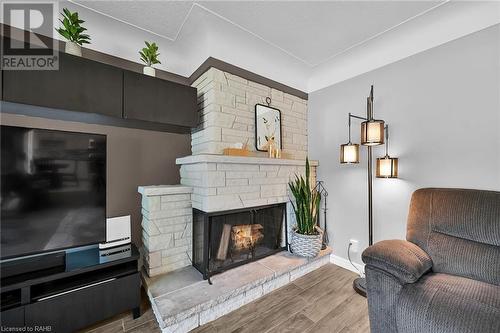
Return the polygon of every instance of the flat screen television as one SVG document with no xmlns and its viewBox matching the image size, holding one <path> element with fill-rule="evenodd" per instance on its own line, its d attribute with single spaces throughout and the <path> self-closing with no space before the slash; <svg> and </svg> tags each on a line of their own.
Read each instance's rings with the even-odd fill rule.
<svg viewBox="0 0 500 333">
<path fill-rule="evenodd" d="M 0 129 L 1 142 L 1 188 L 0 203 L 1 259 L 5 259 L 93 244 L 105 241 L 106 233 L 106 135 L 18 127 L 2 125 Z"/>
</svg>

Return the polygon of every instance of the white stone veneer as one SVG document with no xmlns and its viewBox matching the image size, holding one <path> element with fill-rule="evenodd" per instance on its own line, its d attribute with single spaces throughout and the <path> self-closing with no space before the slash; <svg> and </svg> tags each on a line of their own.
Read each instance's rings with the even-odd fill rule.
<svg viewBox="0 0 500 333">
<path fill-rule="evenodd" d="M 305 162 L 301 160 L 292 160 L 251 157 L 241 157 L 218 155 L 194 155 L 177 159 L 176 163 L 181 165 L 181 184 L 193 187 L 192 202 L 193 208 L 208 212 L 212 212 L 260 206 L 271 204 L 288 202 L 288 182 L 297 175 L 305 175 Z M 315 184 L 317 161 L 311 161 L 311 184 Z"/>
<path fill-rule="evenodd" d="M 192 252 L 192 213 L 191 196 L 192 188 L 180 185 L 167 185 L 165 186 L 142 186 L 137 189 L 142 195 L 142 234 L 144 261 L 145 268 L 149 276 L 153 276 L 168 272 L 191 265 L 190 257 Z"/>
<path fill-rule="evenodd" d="M 271 106 L 277 108 L 281 111 L 282 134 L 282 145 L 283 151 L 289 158 L 294 159 L 304 160 L 307 154 L 307 100 L 302 99 L 275 89 L 262 85 L 214 68 L 210 68 L 191 85 L 197 88 L 200 119 L 199 125 L 192 135 L 192 155 L 203 154 L 222 154 L 224 148 L 230 147 L 234 143 L 247 143 L 249 150 L 255 151 L 255 104 L 266 104 L 266 97 L 271 97 Z"/>
</svg>

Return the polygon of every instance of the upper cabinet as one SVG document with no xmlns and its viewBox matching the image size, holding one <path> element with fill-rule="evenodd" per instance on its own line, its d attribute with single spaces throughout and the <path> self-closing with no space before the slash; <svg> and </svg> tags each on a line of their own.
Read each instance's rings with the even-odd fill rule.
<svg viewBox="0 0 500 333">
<path fill-rule="evenodd" d="M 3 71 L 3 99 L 6 101 L 74 111 L 94 113 L 117 117 L 122 117 L 122 83 L 123 71 L 119 68 L 60 52 L 59 57 L 59 70 L 11 70 Z"/>
<path fill-rule="evenodd" d="M 190 128 L 197 126 L 197 94 L 196 89 L 189 86 L 145 75 L 80 57 L 74 56 L 60 52 L 59 65 L 59 70 L 46 70 L 2 71 L 3 78 L 2 97 L 3 101 L 46 107 L 60 110 L 59 114 L 67 115 L 69 110 L 80 112 L 81 117 L 74 113 L 73 118 L 89 120 L 95 123 L 110 124 L 118 126 L 184 133 L 190 133 Z M 100 116 L 94 117 L 86 116 L 82 113 L 92 113 Z M 38 116 L 45 117 L 42 112 Z"/>
<path fill-rule="evenodd" d="M 190 127 L 196 127 L 197 123 L 197 90 L 194 88 L 129 71 L 124 71 L 124 118 L 131 119 Z"/>
</svg>

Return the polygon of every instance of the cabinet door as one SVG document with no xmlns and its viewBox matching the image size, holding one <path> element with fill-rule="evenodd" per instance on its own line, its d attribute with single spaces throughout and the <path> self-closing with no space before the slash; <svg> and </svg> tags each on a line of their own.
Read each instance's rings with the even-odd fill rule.
<svg viewBox="0 0 500 333">
<path fill-rule="evenodd" d="M 60 295 L 55 297 L 40 301 L 26 306 L 25 318 L 27 326 L 33 325 L 44 326 L 51 326 L 53 332 L 63 333 L 66 332 L 72 332 L 90 325 L 94 323 L 140 306 L 140 282 L 139 273 L 134 274 L 107 282 Z"/>
<path fill-rule="evenodd" d="M 1 327 L 9 328 L 14 327 L 23 327 L 25 326 L 24 317 L 24 307 L 22 306 L 20 307 L 19 307 L 0 312 L 0 323 Z"/>
<path fill-rule="evenodd" d="M 133 119 L 175 125 L 189 127 L 197 127 L 197 93 L 195 88 L 129 71 L 124 71 L 124 117 L 128 119 Z"/>
<path fill-rule="evenodd" d="M 103 114 L 109 116 L 122 117 L 122 93 L 123 73 L 121 69 L 90 60 L 59 52 L 59 70 L 22 70 L 18 71 L 12 70 L 3 71 L 3 99 L 6 101 L 67 110 Z"/>
</svg>

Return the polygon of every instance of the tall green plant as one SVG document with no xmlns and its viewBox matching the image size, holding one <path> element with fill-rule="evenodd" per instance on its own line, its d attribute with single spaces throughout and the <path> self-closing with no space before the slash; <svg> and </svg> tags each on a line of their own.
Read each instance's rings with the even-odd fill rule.
<svg viewBox="0 0 500 333">
<path fill-rule="evenodd" d="M 90 35 L 82 33 L 88 30 L 80 25 L 86 21 L 80 19 L 78 16 L 78 12 L 71 13 L 67 8 L 63 8 L 63 19 L 58 20 L 62 23 L 63 26 L 55 30 L 66 39 L 79 45 L 86 44 L 90 44 Z"/>
<path fill-rule="evenodd" d="M 295 204 L 292 200 L 292 205 L 295 213 L 297 225 L 296 232 L 301 234 L 308 235 L 318 234 L 315 228 L 321 200 L 321 194 L 317 191 L 311 188 L 309 179 L 310 177 L 310 167 L 308 158 L 306 158 L 306 171 L 305 180 L 301 175 L 300 177 L 296 175 L 295 181 L 289 183 L 289 187 L 295 199 Z"/>
<path fill-rule="evenodd" d="M 141 59 L 146 65 L 150 67 L 154 64 L 158 64 L 162 63 L 158 60 L 159 53 L 158 52 L 158 47 L 155 42 L 150 43 L 146 41 L 145 40 L 146 47 L 142 49 L 139 53 L 141 57 Z"/>
</svg>

